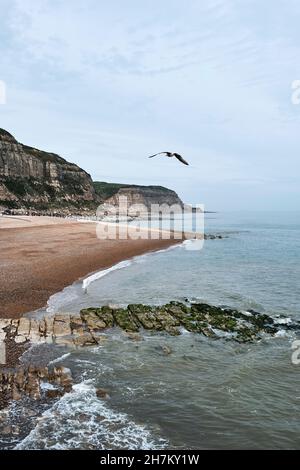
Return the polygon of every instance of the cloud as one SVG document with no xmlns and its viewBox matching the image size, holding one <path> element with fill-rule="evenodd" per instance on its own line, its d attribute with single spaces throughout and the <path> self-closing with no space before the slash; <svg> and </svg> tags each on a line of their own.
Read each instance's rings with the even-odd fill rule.
<svg viewBox="0 0 300 470">
<path fill-rule="evenodd" d="M 67 0 L 3 0 L 5 14 L 0 18 L 0 69 L 9 87 L 10 104 L 0 109 L 1 121 L 22 140 L 28 143 L 61 153 L 87 169 L 94 177 L 170 185 L 190 199 L 199 192 L 199 185 L 210 185 L 211 190 L 205 193 L 214 204 L 253 205 L 253 187 L 258 184 L 271 188 L 281 177 L 292 178 L 299 169 L 298 157 L 299 151 L 298 133 L 300 114 L 299 108 L 291 105 L 291 82 L 300 78 L 298 22 L 300 7 L 297 1 L 264 3 L 257 1 L 231 0 L 189 1 L 184 4 L 178 0 L 155 1 L 117 0 L 110 2 Z M 159 161 L 152 166 L 146 166 L 145 155 L 168 148 L 183 153 L 191 162 L 192 170 L 184 173 L 181 167 L 169 161 Z M 234 188 L 238 179 L 247 188 L 243 202 L 236 199 Z"/>
</svg>

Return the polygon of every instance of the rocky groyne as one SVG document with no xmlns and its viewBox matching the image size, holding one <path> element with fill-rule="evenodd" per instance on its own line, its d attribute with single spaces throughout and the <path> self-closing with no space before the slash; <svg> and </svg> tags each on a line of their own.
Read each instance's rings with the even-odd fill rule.
<svg viewBox="0 0 300 470">
<path fill-rule="evenodd" d="M 185 331 L 217 340 L 221 338 L 242 343 L 253 342 L 269 337 L 280 335 L 285 331 L 300 331 L 300 323 L 283 316 L 274 317 L 254 311 L 239 311 L 234 309 L 217 307 L 202 303 L 190 303 L 171 302 L 161 306 L 155 306 L 139 304 L 132 304 L 124 308 L 109 306 L 83 309 L 79 314 L 73 314 L 63 313 L 52 316 L 46 315 L 41 318 L 22 318 L 18 320 L 0 320 L 0 342 L 12 352 L 16 347 L 20 354 L 32 345 L 46 344 L 66 346 L 72 348 L 78 348 L 100 344 L 108 339 L 108 332 L 113 328 L 119 328 L 130 340 L 142 340 L 143 331 L 178 336 Z M 2 355 L 2 365 L 0 371 L 0 399 L 3 403 L 10 399 L 19 399 L 24 395 L 36 400 L 40 399 L 42 394 L 41 390 L 47 390 L 47 396 L 52 397 L 59 396 L 72 389 L 72 375 L 69 369 L 54 367 L 24 366 L 16 360 L 14 364 L 7 364 Z"/>
<path fill-rule="evenodd" d="M 183 330 L 214 338 L 222 337 L 222 333 L 226 333 L 228 337 L 236 341 L 241 342 L 258 340 L 265 334 L 274 335 L 283 329 L 300 329 L 300 322 L 293 321 L 283 316 L 274 317 L 251 310 L 246 312 L 233 309 L 213 306 L 203 303 L 186 304 L 178 302 L 172 302 L 161 306 L 155 306 L 139 304 L 131 304 L 124 308 L 105 306 L 97 308 L 89 308 L 81 310 L 80 314 L 73 314 L 63 313 L 52 316 L 46 315 L 41 318 L 28 318 L 24 317 L 18 320 L 10 320 L 0 319 L 0 341 L 12 341 L 17 344 L 55 343 L 77 347 L 97 344 L 105 338 L 105 331 L 113 327 L 117 327 L 128 333 L 136 333 L 148 330 L 155 332 L 162 332 L 172 335 L 180 335 Z"/>
</svg>

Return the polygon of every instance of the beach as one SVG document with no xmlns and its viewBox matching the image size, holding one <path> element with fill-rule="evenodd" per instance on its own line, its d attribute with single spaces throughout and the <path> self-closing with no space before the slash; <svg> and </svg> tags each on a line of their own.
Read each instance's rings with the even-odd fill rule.
<svg viewBox="0 0 300 470">
<path fill-rule="evenodd" d="M 25 313 L 44 307 L 50 296 L 79 279 L 84 277 L 93 272 L 110 267 L 120 261 L 152 251 L 160 250 L 179 242 L 179 240 L 131 240 L 101 240 L 96 237 L 96 223 L 89 223 L 52 217 L 15 217 L 0 217 L 0 243 L 1 255 L 0 290 L 1 318 L 19 318 Z"/>
<path fill-rule="evenodd" d="M 6 285 L 14 286 L 12 275 L 16 271 L 19 278 L 31 276 L 27 286 L 22 283 L 29 310 L 35 297 L 27 289 L 41 282 L 37 274 L 41 271 L 46 293 L 45 299 L 36 299 L 42 306 L 48 302 L 46 311 L 22 317 L 20 321 L 2 320 L 1 334 L 5 344 L 6 363 L 2 370 L 2 401 L 0 405 L 0 449 L 95 449 L 100 450 L 123 449 L 294 449 L 299 447 L 299 367 L 293 359 L 298 353 L 292 346 L 299 337 L 299 264 L 300 231 L 299 218 L 292 214 L 270 214 L 240 214 L 207 215 L 205 222 L 206 233 L 219 233 L 224 238 L 206 239 L 202 250 L 188 250 L 188 242 L 165 250 L 172 241 L 95 241 L 95 224 L 68 220 L 35 218 L 30 228 L 16 227 L 10 218 L 10 228 L 0 230 L 2 245 L 2 267 L 6 269 Z M 100 269 L 104 266 L 120 264 L 118 269 L 104 269 L 102 277 L 96 276 L 85 291 L 77 279 Z M 90 262 L 83 275 L 83 258 Z M 287 281 L 282 283 L 282 272 L 289 273 Z M 54 287 L 59 292 L 47 299 Z M 130 258 L 129 262 L 117 263 L 121 258 Z M 29 250 L 41 253 L 30 257 Z M 69 270 L 74 275 L 67 281 Z M 24 268 L 17 268 L 18 259 Z M 63 282 L 69 285 L 62 291 Z"/>
</svg>

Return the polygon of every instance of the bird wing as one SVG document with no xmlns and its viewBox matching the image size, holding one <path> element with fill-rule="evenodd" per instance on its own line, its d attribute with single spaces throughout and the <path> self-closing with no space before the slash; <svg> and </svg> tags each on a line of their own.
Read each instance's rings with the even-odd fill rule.
<svg viewBox="0 0 300 470">
<path fill-rule="evenodd" d="M 186 160 L 184 160 L 182 156 L 176 153 L 174 153 L 174 156 L 181 162 L 186 165 L 190 165 L 189 164 Z"/>
<path fill-rule="evenodd" d="M 161 152 L 156 154 L 155 154 L 148 157 L 148 158 L 152 158 L 158 155 L 165 154 L 167 155 L 169 152 Z"/>
</svg>

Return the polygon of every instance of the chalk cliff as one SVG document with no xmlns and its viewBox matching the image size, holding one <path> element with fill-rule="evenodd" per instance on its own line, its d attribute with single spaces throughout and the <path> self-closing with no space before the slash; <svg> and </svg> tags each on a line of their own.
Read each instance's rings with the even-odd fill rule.
<svg viewBox="0 0 300 470">
<path fill-rule="evenodd" d="M 90 175 L 76 165 L 67 161 L 56 154 L 45 152 L 22 144 L 6 131 L 0 128 L 0 205 L 10 208 L 27 208 L 39 210 L 62 210 L 66 209 L 81 210 L 90 209 L 95 206 L 97 200 L 93 183 Z"/>
<path fill-rule="evenodd" d="M 6 130 L 0 128 L 0 209 L 22 209 L 43 212 L 57 212 L 65 214 L 95 214 L 98 205 L 105 201 L 109 204 L 117 205 L 120 196 L 126 196 L 129 205 L 142 205 L 150 208 L 152 204 L 182 205 L 182 201 L 174 191 L 160 186 L 138 186 L 134 185 L 99 182 L 93 182 L 89 174 L 75 164 L 69 162 L 55 153 L 46 152 L 20 143 Z"/>
</svg>

